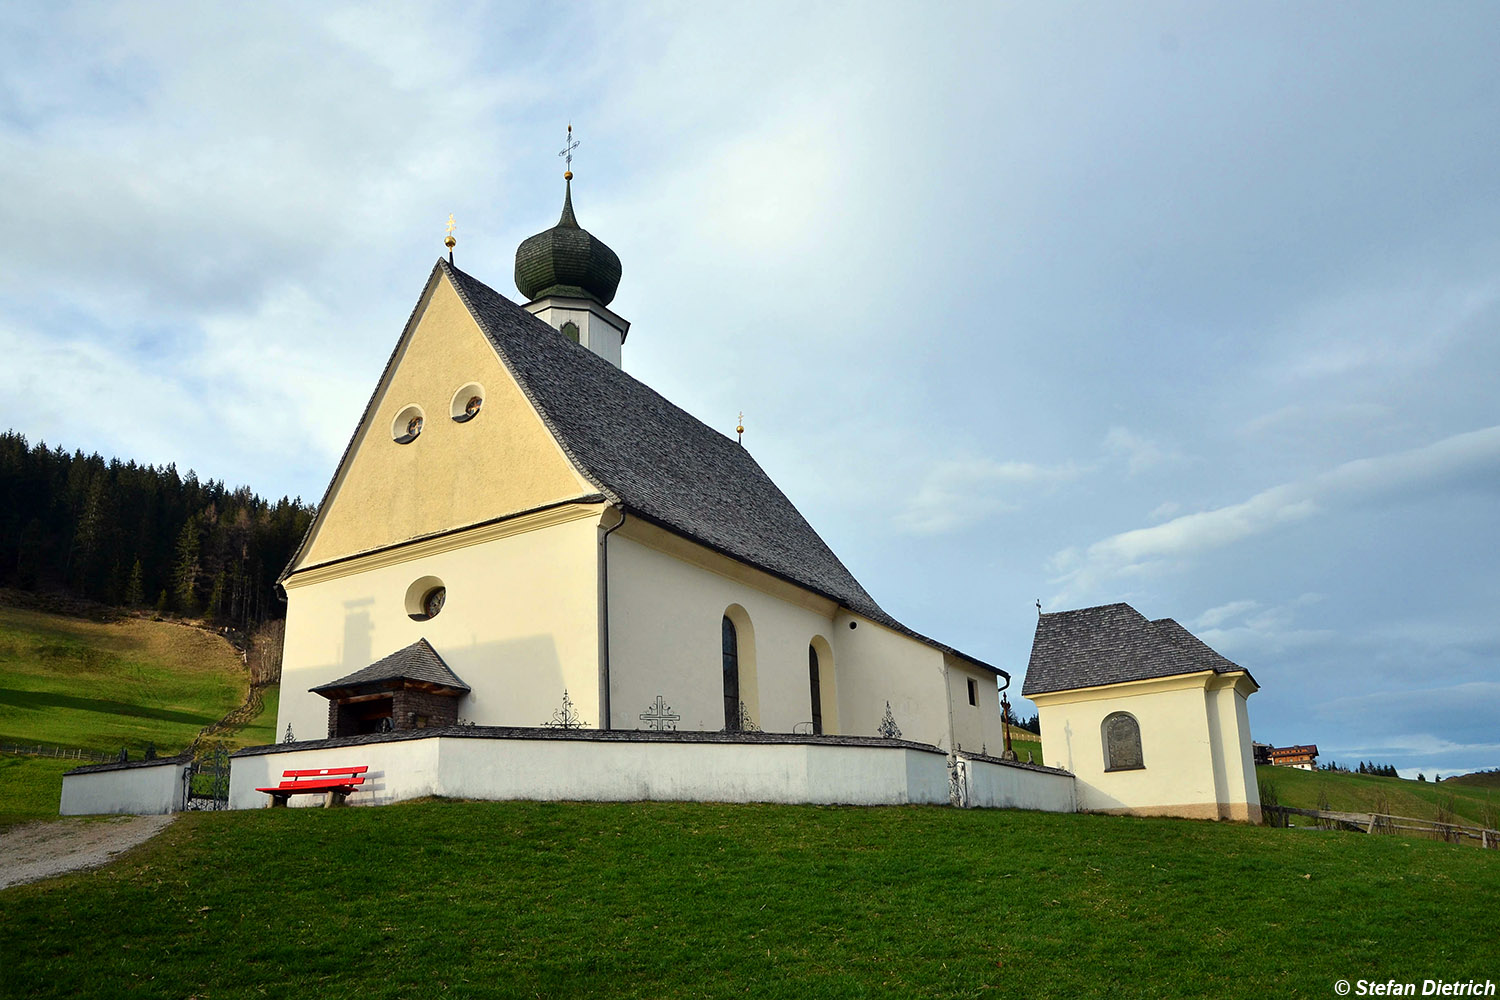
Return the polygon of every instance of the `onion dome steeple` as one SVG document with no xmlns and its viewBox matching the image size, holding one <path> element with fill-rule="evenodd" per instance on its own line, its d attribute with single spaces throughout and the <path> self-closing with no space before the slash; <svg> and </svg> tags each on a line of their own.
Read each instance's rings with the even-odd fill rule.
<svg viewBox="0 0 1500 1000">
<path fill-rule="evenodd" d="M 559 296 L 591 299 L 606 307 L 615 296 L 622 273 L 620 260 L 613 250 L 578 225 L 571 200 L 571 171 L 565 178 L 565 200 L 558 225 L 522 241 L 516 253 L 515 280 L 518 290 L 528 299 L 534 301 L 550 296 Z"/>
</svg>

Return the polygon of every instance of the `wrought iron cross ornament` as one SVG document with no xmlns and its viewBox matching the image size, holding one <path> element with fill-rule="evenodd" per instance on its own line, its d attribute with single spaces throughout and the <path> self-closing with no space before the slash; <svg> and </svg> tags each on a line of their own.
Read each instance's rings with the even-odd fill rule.
<svg viewBox="0 0 1500 1000">
<path fill-rule="evenodd" d="M 567 127 L 567 140 L 565 146 L 557 155 L 565 158 L 566 167 L 565 176 L 566 179 L 571 179 L 572 175 L 571 168 L 571 163 L 573 151 L 580 145 L 579 141 L 574 139 L 571 124 L 570 122 Z"/>
<path fill-rule="evenodd" d="M 639 715 L 639 719 L 647 724 L 648 729 L 659 731 L 675 731 L 675 722 L 680 720 L 681 716 L 671 711 L 671 707 L 664 702 L 664 697 L 658 694 L 653 705 Z"/>
</svg>

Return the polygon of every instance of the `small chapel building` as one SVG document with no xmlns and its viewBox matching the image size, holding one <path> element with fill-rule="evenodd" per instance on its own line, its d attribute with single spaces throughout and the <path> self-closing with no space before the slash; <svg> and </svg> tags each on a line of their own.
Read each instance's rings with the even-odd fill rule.
<svg viewBox="0 0 1500 1000">
<path fill-rule="evenodd" d="M 282 576 L 287 612 L 278 732 L 297 742 L 458 725 L 898 737 L 948 751 L 999 752 L 1003 742 L 996 683 L 1006 672 L 907 627 L 883 610 L 737 440 L 704 424 L 623 370 L 623 349 L 631 325 L 610 309 L 623 270 L 616 254 L 576 222 L 569 173 L 559 223 L 521 243 L 515 258 L 516 303 L 442 258 L 435 264 L 347 446 L 308 533 Z"/>
<path fill-rule="evenodd" d="M 1260 688 L 1247 670 L 1212 649 L 1173 619 L 1150 620 L 1126 603 L 1040 614 L 1022 693 L 1038 706 L 1045 761 L 1074 773 L 1078 809 L 1083 811 L 1261 822 L 1261 814 L 1246 699 Z"/>
</svg>

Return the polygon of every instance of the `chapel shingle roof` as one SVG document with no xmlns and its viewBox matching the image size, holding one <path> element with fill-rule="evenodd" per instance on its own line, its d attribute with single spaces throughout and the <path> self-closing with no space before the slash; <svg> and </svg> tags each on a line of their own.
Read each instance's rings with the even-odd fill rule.
<svg viewBox="0 0 1500 1000">
<path fill-rule="evenodd" d="M 321 693 L 399 680 L 410 680 L 467 692 L 471 688 L 455 675 L 425 637 L 353 673 L 310 689 L 311 692 Z"/>
<path fill-rule="evenodd" d="M 1207 671 L 1222 673 L 1245 670 L 1221 655 L 1171 618 L 1150 621 L 1126 603 L 1108 605 L 1040 615 L 1022 692 L 1024 696 Z"/>
</svg>

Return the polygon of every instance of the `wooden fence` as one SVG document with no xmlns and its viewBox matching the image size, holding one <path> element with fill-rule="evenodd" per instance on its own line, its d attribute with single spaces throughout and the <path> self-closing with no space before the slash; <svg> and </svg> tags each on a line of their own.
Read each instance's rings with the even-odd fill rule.
<svg viewBox="0 0 1500 1000">
<path fill-rule="evenodd" d="M 36 756 L 97 762 L 106 762 L 118 759 L 118 755 L 82 749 L 39 745 L 0 745 L 0 753 L 19 755 Z"/>
<path fill-rule="evenodd" d="M 1327 829 L 1343 829 L 1371 833 L 1393 834 L 1402 831 L 1414 832 L 1453 843 L 1460 843 L 1467 839 L 1474 839 L 1483 848 L 1500 850 L 1500 831 L 1477 826 L 1376 813 L 1358 813 L 1263 805 L 1263 813 L 1280 815 L 1284 826 L 1287 818 L 1294 815 L 1317 819 L 1319 827 Z"/>
</svg>

